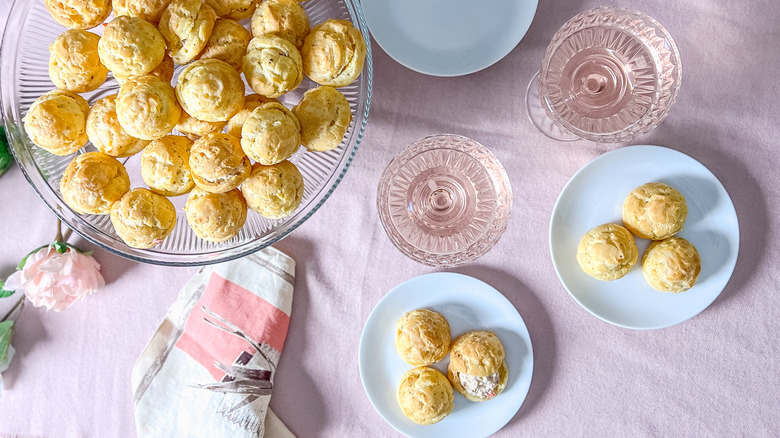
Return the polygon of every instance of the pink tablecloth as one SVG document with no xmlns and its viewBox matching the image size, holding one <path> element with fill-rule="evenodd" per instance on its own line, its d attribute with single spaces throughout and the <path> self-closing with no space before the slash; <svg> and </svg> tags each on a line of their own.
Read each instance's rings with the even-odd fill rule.
<svg viewBox="0 0 780 438">
<path fill-rule="evenodd" d="M 374 43 L 374 97 L 368 129 L 352 166 L 336 192 L 308 222 L 276 246 L 297 259 L 297 277 L 290 329 L 270 405 L 293 432 L 302 437 L 397 436 L 372 407 L 362 389 L 357 364 L 358 340 L 368 314 L 387 290 L 416 275 L 436 271 L 405 258 L 388 241 L 376 216 L 375 193 L 380 174 L 390 159 L 407 144 L 428 134 L 447 132 L 466 135 L 490 147 L 507 168 L 516 198 L 508 231 L 492 251 L 472 265 L 454 271 L 478 277 L 502 291 L 525 318 L 533 343 L 535 362 L 530 394 L 515 418 L 495 436 L 777 436 L 780 380 L 777 291 L 780 287 L 778 151 L 780 104 L 780 5 L 774 0 L 740 2 L 695 0 L 690 2 L 622 1 L 657 18 L 675 37 L 683 58 L 684 78 L 677 105 L 660 128 L 633 143 L 666 145 L 693 156 L 717 175 L 731 196 L 739 217 L 741 238 L 739 259 L 732 279 L 718 299 L 701 314 L 677 326 L 657 331 L 631 331 L 602 322 L 576 304 L 558 281 L 549 257 L 547 231 L 553 204 L 567 180 L 590 160 L 621 145 L 552 142 L 535 130 L 525 117 L 524 90 L 554 32 L 570 16 L 598 2 L 542 1 L 532 27 L 523 41 L 502 61 L 479 73 L 457 78 L 428 77 L 399 66 Z M 182 285 L 196 271 L 139 264 L 96 250 L 108 283 L 105 289 L 61 314 L 27 307 L 14 340 L 18 355 L 5 377 L 10 389 L 0 399 L 0 433 L 42 437 L 133 437 L 130 368 Z M 28 250 L 53 238 L 54 219 L 16 168 L 0 179 L 0 275 L 5 276 Z"/>
</svg>

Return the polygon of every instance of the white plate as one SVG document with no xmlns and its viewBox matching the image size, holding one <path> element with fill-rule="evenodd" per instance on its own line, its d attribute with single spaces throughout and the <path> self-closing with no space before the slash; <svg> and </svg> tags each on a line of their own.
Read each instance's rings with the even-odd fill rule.
<svg viewBox="0 0 780 438">
<path fill-rule="evenodd" d="M 529 390 L 533 369 L 533 356 L 530 336 L 522 318 L 512 304 L 498 291 L 484 282 L 465 275 L 453 273 L 434 273 L 416 277 L 397 286 L 381 299 L 369 316 L 362 332 L 359 351 L 359 365 L 362 383 L 369 399 L 380 415 L 399 432 L 412 437 L 484 437 L 496 432 L 512 419 L 524 401 Z M 395 324 L 404 313 L 419 308 L 428 308 L 442 313 L 448 320 L 453 338 L 465 332 L 476 329 L 488 329 L 495 332 L 505 347 L 509 378 L 506 389 L 493 400 L 480 403 L 470 402 L 455 391 L 454 411 L 439 423 L 425 426 L 416 424 L 404 416 L 396 401 L 397 386 L 403 374 L 413 367 L 403 361 L 394 349 Z M 448 357 L 433 366 L 446 374 Z"/>
<path fill-rule="evenodd" d="M 579 170 L 565 186 L 554 207 L 550 227 L 550 247 L 553 263 L 560 280 L 573 298 L 588 311 L 603 320 L 622 327 L 637 329 L 654 329 L 666 327 L 682 322 L 698 314 L 711 304 L 726 286 L 735 268 L 739 246 L 739 230 L 736 212 L 728 194 L 717 178 L 698 161 L 680 152 L 660 146 L 633 146 L 619 149 L 601 155 Z M 653 181 L 662 182 L 673 186 L 685 196 L 689 212 L 683 229 L 678 235 L 690 241 L 697 249 L 701 257 L 702 271 L 695 286 L 684 293 L 674 294 L 656 291 L 646 282 L 641 271 L 641 257 L 649 244 L 647 240 L 637 239 L 640 255 L 640 260 L 624 278 L 607 282 L 593 279 L 581 270 L 576 259 L 577 246 L 582 235 L 594 227 L 609 222 L 622 224 L 622 205 L 628 193 L 642 184 Z"/>
<path fill-rule="evenodd" d="M 497 62 L 509 53 L 520 41 L 529 29 L 537 8 L 538 0 L 364 0 L 360 0 L 370 32 L 377 42 L 391 57 L 404 66 L 421 73 L 437 76 L 459 76 L 479 71 Z"/>
</svg>

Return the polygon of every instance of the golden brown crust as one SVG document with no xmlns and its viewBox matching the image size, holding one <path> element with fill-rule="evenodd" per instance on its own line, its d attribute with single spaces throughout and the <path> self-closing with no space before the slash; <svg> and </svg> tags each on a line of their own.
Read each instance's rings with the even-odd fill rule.
<svg viewBox="0 0 780 438">
<path fill-rule="evenodd" d="M 406 372 L 402 377 L 399 384 L 397 394 L 397 401 L 404 415 L 416 423 L 423 425 L 434 424 L 442 420 L 451 413 L 454 407 L 454 394 L 451 384 L 443 374 L 434 368 L 426 367 L 417 367 Z"/>
<path fill-rule="evenodd" d="M 240 139 L 242 135 L 242 129 L 246 120 L 255 108 L 265 103 L 272 102 L 278 102 L 277 100 L 256 94 L 252 94 L 245 96 L 245 100 L 244 107 L 227 122 L 226 129 L 227 133 Z"/>
<path fill-rule="evenodd" d="M 678 293 L 686 291 L 693 287 L 698 278 L 701 271 L 701 261 L 700 256 L 695 246 L 685 239 L 680 237 L 672 237 L 664 240 L 652 242 L 643 256 L 642 269 L 644 277 L 654 289 L 664 292 Z"/>
<path fill-rule="evenodd" d="M 152 23 L 158 23 L 164 11 L 170 2 L 170 0 L 113 0 L 113 7 L 115 16 L 128 16 L 137 17 Z"/>
<path fill-rule="evenodd" d="M 236 189 L 223 193 L 209 193 L 197 187 L 190 193 L 184 208 L 188 222 L 196 235 L 202 239 L 212 242 L 220 242 L 228 240 L 236 236 L 246 221 L 247 211 L 247 205 L 240 191 Z"/>
<path fill-rule="evenodd" d="M 55 89 L 40 96 L 30 107 L 23 120 L 25 132 L 33 143 L 53 154 L 61 156 L 70 155 L 85 145 L 88 140 L 86 129 L 86 122 L 89 111 L 89 105 L 82 97 L 75 93 L 65 90 Z"/>
<path fill-rule="evenodd" d="M 124 76 L 142 76 L 156 68 L 162 61 L 165 54 L 165 42 L 159 31 L 151 24 L 142 19 L 136 17 L 118 16 L 108 23 L 98 44 L 98 52 L 102 63 L 113 73 Z"/>
<path fill-rule="evenodd" d="M 313 28 L 306 37 L 301 51 L 304 72 L 311 79 L 319 84 L 340 87 L 348 85 L 356 79 L 362 71 L 367 51 L 365 42 L 361 33 L 349 21 L 329 19 Z"/>
<path fill-rule="evenodd" d="M 621 278 L 635 265 L 638 259 L 638 250 L 633 235 L 625 228 L 619 225 L 610 223 L 598 226 L 587 232 L 581 239 L 578 246 L 576 257 L 583 272 L 599 280 L 609 281 Z"/>
<path fill-rule="evenodd" d="M 166 53 L 159 65 L 145 75 L 146 76 L 154 76 L 167 83 L 170 83 L 174 72 L 174 64 L 172 59 Z M 140 76 L 124 76 L 116 73 L 112 73 L 117 82 L 121 86 L 130 80 L 136 79 Z"/>
<path fill-rule="evenodd" d="M 184 65 L 195 59 L 205 46 L 214 26 L 217 17 L 212 7 L 200 0 L 172 0 L 162 15 L 159 25 L 159 30 L 166 42 L 171 57 L 177 64 Z"/>
<path fill-rule="evenodd" d="M 404 361 L 413 366 L 430 365 L 443 359 L 449 351 L 450 337 L 450 327 L 445 317 L 440 313 L 427 309 L 417 309 L 406 313 L 397 321 L 394 342 L 395 349 Z"/>
<path fill-rule="evenodd" d="M 254 163 L 250 176 L 241 184 L 241 189 L 249 207 L 264 217 L 271 219 L 280 219 L 293 213 L 300 204 L 303 196 L 304 183 L 303 176 L 295 165 L 288 161 L 283 161 L 275 165 L 265 166 Z"/>
<path fill-rule="evenodd" d="M 161 80 L 155 76 L 146 75 L 136 78 L 125 83 L 120 89 L 116 102 L 116 109 L 119 122 L 123 129 L 129 134 L 137 138 L 148 140 L 153 140 L 167 135 L 175 126 L 180 118 L 181 110 L 174 91 L 170 84 Z"/>
<path fill-rule="evenodd" d="M 190 139 L 194 141 L 206 134 L 221 131 L 227 122 L 209 122 L 198 119 L 188 114 L 186 111 L 182 110 L 180 119 L 175 128 Z"/>
<path fill-rule="evenodd" d="M 470 401 L 475 402 L 482 402 L 490 400 L 494 398 L 504 390 L 508 381 L 508 367 L 504 360 L 498 370 L 499 376 L 499 380 L 498 385 L 495 389 L 492 394 L 485 397 L 481 397 L 471 393 L 462 386 L 460 378 L 460 373 L 453 371 L 450 365 L 448 368 L 448 378 L 454 389 Z"/>
<path fill-rule="evenodd" d="M 130 180 L 124 166 L 116 159 L 100 152 L 87 152 L 76 157 L 67 165 L 60 182 L 60 190 L 64 201 L 78 213 L 95 214 L 108 214 L 112 204 L 118 200 L 130 190 Z"/>
<path fill-rule="evenodd" d="M 252 14 L 259 0 L 205 0 L 215 11 L 218 16 L 229 18 L 235 20 L 242 20 L 250 17 Z"/>
<path fill-rule="evenodd" d="M 150 248 L 159 244 L 172 232 L 176 222 L 176 210 L 172 203 L 165 197 L 143 188 L 136 188 L 128 192 L 118 201 L 111 206 L 110 213 L 110 219 L 119 237 L 129 246 L 135 248 Z"/>
<path fill-rule="evenodd" d="M 237 188 L 249 175 L 251 171 L 251 163 L 242 150 L 238 140 L 234 137 L 223 133 L 210 133 L 195 141 L 190 152 L 189 164 L 195 184 L 203 190 L 215 193 L 222 193 Z"/>
<path fill-rule="evenodd" d="M 292 43 L 280 37 L 268 34 L 254 37 L 250 42 L 247 48 L 247 52 L 243 60 L 242 69 L 249 85 L 256 93 L 273 98 L 292 90 L 299 86 L 303 78 L 303 66 L 300 52 Z"/>
<path fill-rule="evenodd" d="M 652 182 L 638 187 L 628 194 L 622 208 L 623 224 L 633 233 L 641 238 L 655 240 L 662 240 L 675 234 L 683 228 L 688 212 L 687 206 L 684 196 L 674 188 L 664 183 Z"/>
<path fill-rule="evenodd" d="M 247 46 L 251 38 L 250 32 L 236 21 L 230 19 L 218 18 L 211 33 L 206 45 L 202 51 L 198 56 L 198 59 L 218 59 L 227 63 L 236 70 L 241 70 L 243 58 L 246 53 Z"/>
<path fill-rule="evenodd" d="M 46 7 L 56 21 L 62 25 L 74 29 L 89 29 L 97 26 L 105 21 L 112 11 L 111 0 L 45 0 Z"/>
<path fill-rule="evenodd" d="M 184 111 L 200 120 L 211 122 L 225 122 L 242 109 L 244 102 L 244 84 L 238 72 L 228 64 L 218 59 L 203 59 L 192 62 L 180 73 L 176 86 L 176 95 Z"/>
<path fill-rule="evenodd" d="M 272 34 L 283 38 L 291 42 L 299 51 L 303 45 L 304 40 L 310 29 L 308 18 L 302 6 L 295 0 L 264 0 L 258 6 L 251 18 L 251 28 L 253 37 L 268 34 Z"/>
<path fill-rule="evenodd" d="M 327 86 L 322 86 L 305 91 L 301 101 L 292 110 L 301 123 L 301 142 L 309 151 L 322 152 L 331 150 L 339 146 L 350 125 L 352 118 L 352 114 L 349 103 L 344 95 L 333 87 Z"/>
<path fill-rule="evenodd" d="M 257 162 L 264 165 L 272 165 L 288 159 L 296 152 L 300 145 L 300 123 L 293 113 L 279 102 L 269 102 L 259 106 L 252 111 L 242 127 L 241 146 L 248 157 Z"/>
<path fill-rule="evenodd" d="M 87 118 L 86 127 L 86 132 L 93 145 L 101 152 L 114 157 L 129 157 L 141 151 L 149 144 L 149 140 L 141 140 L 130 135 L 120 126 L 116 111 L 116 95 L 111 95 L 97 101 L 93 105 Z"/>
<path fill-rule="evenodd" d="M 88 31 L 71 29 L 63 33 L 50 45 L 49 74 L 52 81 L 58 88 L 80 93 L 91 91 L 96 89 L 105 82 L 109 70 L 101 63 L 98 51 L 99 36 Z"/>
<path fill-rule="evenodd" d="M 166 196 L 178 196 L 190 192 L 195 185 L 191 173 L 189 165 L 189 155 L 193 142 L 187 138 L 182 136 L 169 135 L 157 140 L 152 141 L 144 150 L 141 156 L 141 175 L 144 181 L 153 192 Z"/>
<path fill-rule="evenodd" d="M 486 330 L 475 330 L 460 335 L 453 341 L 450 347 L 450 366 L 454 371 L 480 377 L 491 375 L 498 371 L 505 358 L 505 352 L 501 342 L 494 332 Z"/>
</svg>

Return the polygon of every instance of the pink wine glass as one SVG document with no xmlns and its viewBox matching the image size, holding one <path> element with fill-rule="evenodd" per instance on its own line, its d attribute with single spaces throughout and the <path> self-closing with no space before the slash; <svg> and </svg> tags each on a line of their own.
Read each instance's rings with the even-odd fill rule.
<svg viewBox="0 0 780 438">
<path fill-rule="evenodd" d="M 583 139 L 600 142 L 624 142 L 653 129 L 665 119 L 677 98 L 681 80 L 681 64 L 678 49 L 666 29 L 657 21 L 643 13 L 628 9 L 609 7 L 600 7 L 581 12 L 569 20 L 557 31 L 548 47 L 540 70 L 528 86 L 526 100 L 529 117 L 537 128 L 551 138 L 564 141 Z"/>
<path fill-rule="evenodd" d="M 433 266 L 448 267 L 465 264 L 483 255 L 493 247 L 505 230 L 511 213 L 512 193 L 508 177 L 502 165 L 490 151 L 474 140 L 459 135 L 443 134 L 426 137 L 412 144 L 391 161 L 381 177 L 377 195 L 377 204 L 380 220 L 391 241 L 402 253 L 421 263 Z"/>
</svg>

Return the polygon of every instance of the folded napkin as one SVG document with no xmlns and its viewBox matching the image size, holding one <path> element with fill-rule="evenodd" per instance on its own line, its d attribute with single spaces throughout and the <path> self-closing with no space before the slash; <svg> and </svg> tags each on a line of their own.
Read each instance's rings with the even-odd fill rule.
<svg viewBox="0 0 780 438">
<path fill-rule="evenodd" d="M 288 330 L 293 293 L 295 261 L 274 248 L 267 248 L 240 259 L 200 269 L 184 287 L 135 365 L 132 376 L 137 434 L 141 437 L 289 437 L 294 436 L 268 408 L 277 364 Z"/>
</svg>

